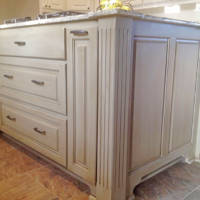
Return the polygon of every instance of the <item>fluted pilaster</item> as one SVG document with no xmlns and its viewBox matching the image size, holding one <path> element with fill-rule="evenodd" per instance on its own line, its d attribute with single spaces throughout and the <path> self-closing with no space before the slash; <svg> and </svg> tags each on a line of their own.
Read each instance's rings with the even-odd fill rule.
<svg viewBox="0 0 200 200">
<path fill-rule="evenodd" d="M 97 200 L 125 200 L 126 198 L 127 170 L 128 150 L 129 145 L 128 143 L 131 127 L 131 99 L 132 95 L 133 59 L 133 20 L 131 19 L 120 17 L 114 17 L 110 18 L 99 19 L 99 101 L 98 114 L 99 112 L 98 121 L 98 161 L 97 168 L 98 166 L 97 175 Z"/>
</svg>

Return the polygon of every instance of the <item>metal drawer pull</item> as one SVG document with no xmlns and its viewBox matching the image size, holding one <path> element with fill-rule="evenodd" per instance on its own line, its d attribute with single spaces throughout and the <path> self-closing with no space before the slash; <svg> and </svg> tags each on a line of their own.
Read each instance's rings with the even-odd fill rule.
<svg viewBox="0 0 200 200">
<path fill-rule="evenodd" d="M 82 30 L 73 30 L 71 31 L 70 32 L 70 33 L 75 35 L 78 36 L 83 36 L 88 35 L 88 31 Z"/>
<path fill-rule="evenodd" d="M 4 77 L 8 79 L 12 79 L 15 78 L 11 75 L 8 75 L 7 74 L 3 75 Z"/>
<path fill-rule="evenodd" d="M 26 44 L 26 42 L 22 41 L 16 41 L 13 43 L 19 46 L 25 46 Z"/>
<path fill-rule="evenodd" d="M 15 122 L 16 120 L 16 118 L 14 118 L 8 115 L 8 116 L 5 117 L 10 120 Z"/>
<path fill-rule="evenodd" d="M 42 135 L 46 135 L 46 131 L 41 131 L 37 128 L 34 128 L 34 131 Z"/>
<path fill-rule="evenodd" d="M 32 83 L 42 86 L 45 84 L 43 81 L 32 80 Z"/>
</svg>

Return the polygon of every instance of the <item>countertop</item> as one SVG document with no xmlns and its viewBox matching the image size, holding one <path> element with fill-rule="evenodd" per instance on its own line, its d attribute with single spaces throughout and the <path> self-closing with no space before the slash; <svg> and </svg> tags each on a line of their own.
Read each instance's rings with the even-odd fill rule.
<svg viewBox="0 0 200 200">
<path fill-rule="evenodd" d="M 116 16 L 116 15 L 120 16 L 124 16 L 137 19 L 152 21 L 160 22 L 165 23 L 174 24 L 178 24 L 187 26 L 200 27 L 200 23 L 187 21 L 172 19 L 164 18 L 160 17 L 156 17 L 148 15 L 146 15 L 133 11 L 128 11 L 117 9 L 113 9 L 115 10 L 108 10 L 93 12 L 88 13 L 79 15 L 62 17 L 45 19 L 36 20 L 19 23 L 11 24 L 4 24 L 0 25 L 0 29 L 4 29 L 20 27 L 33 26 L 37 25 L 50 24 L 69 22 L 77 21 L 96 20 L 103 17 L 110 16 Z"/>
</svg>

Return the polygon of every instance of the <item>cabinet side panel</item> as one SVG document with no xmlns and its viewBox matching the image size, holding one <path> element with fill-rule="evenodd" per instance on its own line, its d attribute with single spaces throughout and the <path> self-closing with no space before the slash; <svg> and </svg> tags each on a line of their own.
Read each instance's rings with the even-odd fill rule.
<svg viewBox="0 0 200 200">
<path fill-rule="evenodd" d="M 165 92 L 166 70 L 167 63 L 168 41 L 167 39 L 145 38 L 136 38 L 135 43 L 135 68 L 134 103 L 133 126 L 132 149 L 132 169 L 135 169 L 144 165 L 161 157 L 162 151 L 162 135 L 164 100 Z"/>
<path fill-rule="evenodd" d="M 176 47 L 176 55 L 175 64 L 174 79 L 173 94 L 173 98 L 171 118 L 170 144 L 169 149 L 170 152 L 175 150 L 191 142 L 192 138 L 193 121 L 195 98 L 196 78 L 198 63 L 198 59 L 199 45 L 198 41 L 177 40 Z"/>
</svg>

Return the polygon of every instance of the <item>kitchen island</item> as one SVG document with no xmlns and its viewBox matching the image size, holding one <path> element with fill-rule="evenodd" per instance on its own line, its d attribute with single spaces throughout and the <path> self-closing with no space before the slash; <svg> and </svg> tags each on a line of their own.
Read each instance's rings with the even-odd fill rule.
<svg viewBox="0 0 200 200">
<path fill-rule="evenodd" d="M 195 150 L 197 135 L 197 126 L 199 110 L 199 58 L 200 36 L 200 24 L 147 16 L 130 11 L 111 10 L 81 15 L 39 20 L 13 24 L 0 25 L 0 128 L 3 134 L 19 143 L 88 185 L 91 189 L 90 199 L 105 200 L 117 200 L 134 199 L 133 191 L 135 186 L 177 162 L 185 160 L 195 159 Z"/>
</svg>

